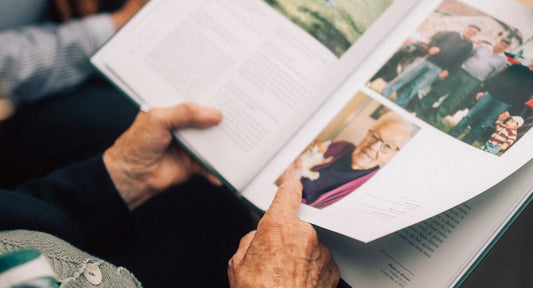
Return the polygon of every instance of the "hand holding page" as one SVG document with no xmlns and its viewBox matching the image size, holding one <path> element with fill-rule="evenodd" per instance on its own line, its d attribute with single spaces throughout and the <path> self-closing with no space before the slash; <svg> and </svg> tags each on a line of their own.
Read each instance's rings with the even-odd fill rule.
<svg viewBox="0 0 533 288">
<path fill-rule="evenodd" d="M 338 20 L 353 24 L 347 28 L 324 25 L 318 29 L 301 22 L 299 12 L 283 1 L 224 2 L 200 1 L 185 4 L 167 0 L 153 1 L 95 57 L 95 63 L 114 76 L 133 93 L 132 97 L 147 107 L 168 106 L 191 100 L 221 109 L 226 117 L 219 126 L 209 131 L 185 131 L 177 136 L 192 152 L 259 208 L 266 209 L 276 190 L 275 181 L 309 143 L 332 141 L 323 158 L 330 162 L 311 168 L 321 175 L 316 179 L 302 178 L 304 193 L 302 217 L 313 223 L 363 241 L 370 241 L 440 213 L 481 193 L 523 165 L 533 154 L 528 147 L 533 138 L 523 127 L 516 142 L 500 157 L 477 151 L 446 134 L 450 125 L 440 124 L 444 117 L 468 103 L 466 95 L 484 86 L 487 101 L 501 98 L 499 91 L 516 91 L 505 104 L 477 103 L 449 133 L 453 136 L 460 127 L 471 127 L 474 140 L 493 123 L 492 119 L 506 110 L 520 110 L 531 94 L 529 67 L 514 63 L 502 51 L 521 49 L 524 35 L 531 35 L 527 23 L 518 23 L 513 34 L 505 35 L 494 26 L 469 23 L 495 17 L 460 2 L 429 3 L 417 16 L 405 21 L 402 31 L 389 31 L 402 14 L 390 14 L 391 9 L 406 3 L 385 1 L 365 8 L 374 12 L 374 19 L 388 22 L 388 34 L 367 22 L 368 32 L 357 28 L 362 18 L 355 13 L 347 19 L 347 11 L 357 12 L 350 4 L 339 1 L 334 8 L 328 2 L 312 4 L 299 3 L 301 9 L 307 9 L 328 18 L 340 15 Z M 385 43 L 405 43 L 374 76 L 367 86 L 379 79 L 387 84 L 381 95 L 358 83 L 376 69 L 379 61 L 368 61 L 357 67 L 355 53 L 383 38 L 387 36 Z M 343 45 L 327 40 L 337 32 L 350 41 Z M 346 67 L 359 68 L 350 76 L 355 80 L 339 85 L 349 74 Z M 482 105 L 500 105 L 489 113 Z M 423 88 L 430 91 L 425 97 L 417 96 Z M 442 71 L 447 71 L 450 76 L 437 80 Z M 328 29 L 336 32 L 326 37 L 320 36 Z M 438 108 L 430 99 L 440 100 Z M 390 130 L 382 128 L 395 121 Z M 386 59 L 382 53 L 373 59 Z M 475 176 L 482 170 L 485 177 Z M 420 26 L 418 22 L 425 17 L 425 22 Z M 390 51 L 390 45 L 380 45 Z M 409 42 L 401 39 L 409 35 Z"/>
<path fill-rule="evenodd" d="M 398 29 L 387 34 L 387 43 L 396 43 L 402 47 L 394 52 L 392 45 L 382 45 L 352 76 L 300 130 L 253 181 L 246 188 L 242 195 L 263 209 L 260 203 L 270 203 L 272 195 L 264 192 L 301 153 L 312 143 L 330 141 L 336 145 L 322 157 L 333 157 L 333 163 L 314 166 L 314 172 L 325 173 L 323 179 L 311 179 L 303 177 L 304 195 L 311 194 L 312 201 L 304 200 L 301 216 L 310 222 L 365 242 L 373 240 L 436 215 L 470 199 L 499 182 L 531 159 L 532 152 L 528 147 L 533 139 L 526 126 L 519 127 L 517 140 L 499 158 L 479 149 L 491 136 L 481 134 L 472 148 L 445 133 L 461 121 L 453 122 L 450 115 L 469 106 L 473 111 L 462 115 L 483 127 L 491 126 L 499 114 L 495 114 L 494 119 L 483 116 L 489 122 L 488 126 L 472 116 L 475 110 L 488 112 L 490 108 L 474 108 L 470 94 L 486 87 L 498 90 L 514 91 L 507 101 L 515 103 L 507 107 L 516 115 L 531 113 L 525 101 L 533 95 L 528 56 L 533 53 L 526 42 L 531 35 L 531 10 L 525 10 L 522 17 L 518 17 L 514 5 L 505 8 L 471 2 L 474 7 L 457 1 L 434 2 L 421 5 Z M 348 168 L 351 163 L 344 163 L 357 154 L 354 149 L 362 143 L 374 126 L 393 117 L 410 127 L 409 139 L 394 156 L 374 167 L 374 171 Z M 485 22 L 494 23 L 493 16 L 474 8 L 487 9 L 513 26 L 504 34 L 498 25 L 480 24 Z M 379 141 L 381 146 L 371 158 L 382 155 L 385 141 Z M 508 79 L 506 86 L 499 85 L 498 77 Z M 442 71 L 449 71 L 448 76 L 438 79 Z M 517 39 L 516 29 L 520 29 L 523 38 Z M 434 96 L 439 95 L 434 103 L 426 105 Z M 432 56 L 428 50 L 440 46 Z"/>
<path fill-rule="evenodd" d="M 381 14 L 391 14 L 390 1 L 378 1 L 365 8 L 363 4 L 348 7 L 353 10 L 361 6 L 370 11 L 368 15 L 348 18 L 325 2 L 320 1 L 305 8 L 330 13 L 338 28 L 332 27 L 325 22 L 315 31 L 324 43 L 331 37 L 343 37 L 342 44 L 325 46 L 309 33 L 289 22 L 286 17 L 300 18 L 298 10 L 294 10 L 288 3 L 274 6 L 288 15 L 284 16 L 262 1 L 197 1 L 185 4 L 180 1 L 159 0 L 152 2 L 95 57 L 96 64 L 118 79 L 137 101 L 149 107 L 168 106 L 191 100 L 221 109 L 226 117 L 219 127 L 207 133 L 187 132 L 179 137 L 212 166 L 236 189 L 240 191 L 269 159 L 281 148 L 283 144 L 327 97 L 335 87 L 332 83 L 340 83 L 379 39 L 368 34 L 360 34 Z M 413 0 L 397 2 L 394 16 L 397 20 Z M 383 25 L 374 25 L 375 33 L 384 34 L 379 30 L 390 29 L 395 22 L 385 21 Z M 217 139 L 218 149 L 212 149 L 210 139 Z M 311 22 L 302 25 L 310 29 L 318 24 Z M 240 166 L 231 164 L 237 156 L 240 160 Z M 344 61 L 339 61 L 337 55 L 343 54 Z M 325 32 L 334 28 L 332 36 Z M 317 15 L 316 22 L 324 16 Z M 345 53 L 351 42 L 353 46 Z"/>
<path fill-rule="evenodd" d="M 274 197 L 279 177 L 297 175 L 305 188 L 299 215 L 303 220 L 364 242 L 369 242 L 401 230 L 402 236 L 386 245 L 407 245 L 430 259 L 438 239 L 445 240 L 448 226 L 474 225 L 461 219 L 471 212 L 461 205 L 510 176 L 533 157 L 532 109 L 526 103 L 533 95 L 533 9 L 515 1 L 448 0 L 414 1 L 407 0 L 349 1 L 255 0 L 199 1 L 153 0 L 93 58 L 93 63 L 109 78 L 139 104 L 148 107 L 170 106 L 187 100 L 222 109 L 225 121 L 210 131 L 185 131 L 177 134 L 178 139 L 216 174 L 259 209 L 266 210 Z M 520 190 L 512 201 L 495 204 L 497 213 L 470 251 L 481 248 L 478 244 L 490 241 L 508 219 L 530 194 Z M 427 234 L 437 223 L 443 227 L 433 232 L 442 234 L 437 240 Z M 463 228 L 452 238 L 463 239 L 469 229 Z M 462 259 L 449 265 L 464 268 L 468 264 Z M 378 270 L 390 280 L 400 274 Z M 409 287 L 413 282 L 398 282 L 390 287 Z M 438 219 L 426 225 L 412 226 L 427 219 Z"/>
<path fill-rule="evenodd" d="M 338 266 L 334 263 L 329 249 L 319 241 L 317 234 L 313 227 L 308 223 L 299 219 L 297 214 L 300 201 L 302 188 L 297 179 L 283 183 L 277 192 L 274 200 L 259 223 L 256 231 L 252 231 L 241 240 L 238 250 L 229 262 L 228 274 L 230 279 L 231 286 L 238 287 L 278 286 L 280 282 L 286 287 L 336 287 L 339 280 Z"/>
</svg>

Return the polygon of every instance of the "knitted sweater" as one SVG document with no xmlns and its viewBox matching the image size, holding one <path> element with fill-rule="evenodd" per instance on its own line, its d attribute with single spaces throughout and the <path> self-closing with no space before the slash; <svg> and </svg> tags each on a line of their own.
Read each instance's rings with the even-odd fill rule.
<svg viewBox="0 0 533 288">
<path fill-rule="evenodd" d="M 49 261 L 57 276 L 57 280 L 62 283 L 60 287 L 65 288 L 75 287 L 79 288 L 84 287 L 96 287 L 87 280 L 83 273 L 88 263 L 96 264 L 102 275 L 102 282 L 97 286 L 103 288 L 142 287 L 141 283 L 127 270 L 122 267 L 117 267 L 101 259 L 95 257 L 76 248 L 64 241 L 47 233 L 25 230 L 12 230 L 0 232 L 0 254 L 2 254 L 26 248 L 33 248 L 39 250 Z"/>
</svg>

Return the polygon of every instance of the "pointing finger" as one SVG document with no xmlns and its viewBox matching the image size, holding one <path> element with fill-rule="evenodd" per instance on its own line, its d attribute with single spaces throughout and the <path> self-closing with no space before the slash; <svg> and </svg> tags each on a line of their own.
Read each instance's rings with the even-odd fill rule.
<svg viewBox="0 0 533 288">
<path fill-rule="evenodd" d="M 265 214 L 267 215 L 269 214 L 278 215 L 282 214 L 290 216 L 297 216 L 302 197 L 302 186 L 300 181 L 296 179 L 291 179 L 283 183 L 278 190 L 274 199 L 271 205 Z"/>
</svg>

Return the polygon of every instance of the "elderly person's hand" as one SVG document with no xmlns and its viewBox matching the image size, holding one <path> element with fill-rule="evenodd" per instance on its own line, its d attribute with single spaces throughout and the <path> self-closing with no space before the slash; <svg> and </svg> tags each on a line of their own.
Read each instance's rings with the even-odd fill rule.
<svg viewBox="0 0 533 288">
<path fill-rule="evenodd" d="M 302 175 L 302 167 L 301 160 L 302 159 L 298 158 L 296 160 L 292 162 L 276 181 L 275 184 L 278 186 L 285 182 L 292 181 L 298 181 L 301 179 Z"/>
<path fill-rule="evenodd" d="M 271 205 L 258 225 L 257 231 L 253 231 L 243 237 L 236 253 L 229 262 L 228 273 L 231 287 L 235 288 L 248 287 L 336 287 L 339 280 L 339 271 L 337 266 L 333 261 L 330 251 L 324 244 L 320 243 L 315 230 L 310 224 L 299 219 L 297 213 L 301 200 L 302 187 L 299 181 L 290 181 L 282 184 L 277 193 Z"/>
<path fill-rule="evenodd" d="M 215 185 L 220 185 L 219 181 L 173 140 L 171 131 L 188 126 L 201 127 L 209 127 L 221 121 L 222 115 L 220 111 L 212 108 L 203 107 L 192 103 L 188 103 L 170 108 L 154 108 L 146 113 L 140 112 L 131 127 L 117 139 L 113 146 L 106 150 L 103 156 L 104 163 L 112 180 L 120 194 L 124 198 L 130 209 L 134 209 L 153 196 L 171 186 L 185 182 L 194 174 L 202 175 Z"/>
</svg>

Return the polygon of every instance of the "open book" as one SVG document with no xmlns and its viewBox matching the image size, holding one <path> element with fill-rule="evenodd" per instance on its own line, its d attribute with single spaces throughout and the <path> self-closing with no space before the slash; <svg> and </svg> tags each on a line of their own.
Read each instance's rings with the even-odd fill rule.
<svg viewBox="0 0 533 288">
<path fill-rule="evenodd" d="M 533 182 L 527 175 L 533 171 L 532 164 L 524 166 L 533 156 L 532 110 L 528 104 L 533 92 L 533 9 L 518 1 L 478 0 L 375 0 L 240 0 L 212 1 L 152 0 L 92 58 L 93 65 L 144 109 L 192 101 L 221 109 L 225 118 L 218 126 L 205 130 L 189 129 L 176 133 L 176 137 L 203 163 L 254 206 L 266 211 L 284 177 L 298 177 L 305 188 L 299 217 L 328 230 L 320 230 L 322 239 L 332 248 L 343 278 L 356 287 L 439 287 L 458 283 L 460 279 L 528 200 Z M 453 260 L 441 260 L 451 251 L 457 254 Z"/>
</svg>

